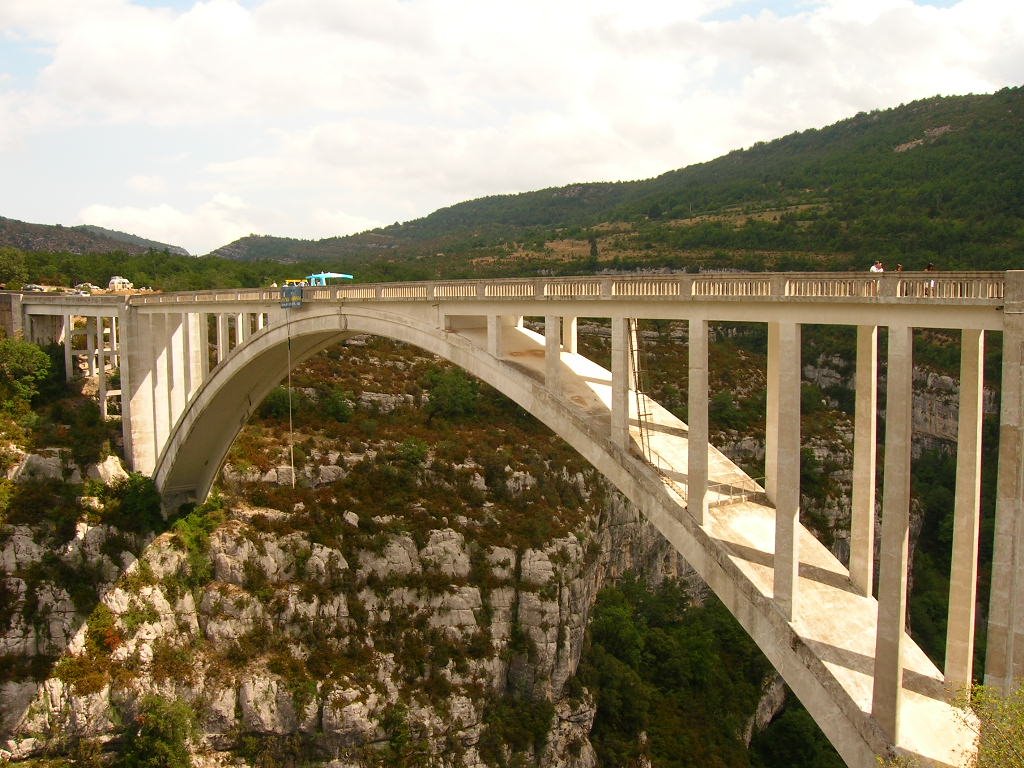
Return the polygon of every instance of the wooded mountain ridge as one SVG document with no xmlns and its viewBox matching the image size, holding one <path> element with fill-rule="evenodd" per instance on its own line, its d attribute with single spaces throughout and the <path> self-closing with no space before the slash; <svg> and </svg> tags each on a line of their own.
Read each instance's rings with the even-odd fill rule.
<svg viewBox="0 0 1024 768">
<path fill-rule="evenodd" d="M 169 245 L 130 234 L 91 225 L 81 225 L 70 227 L 29 223 L 0 216 L 0 246 L 7 246 L 28 252 L 95 253 L 110 253 L 119 252 L 135 254 L 145 253 L 151 250 L 167 252 L 178 255 L 189 256 L 188 251 L 178 246 Z"/>
<path fill-rule="evenodd" d="M 699 269 L 861 269 L 876 258 L 916 270 L 933 261 L 940 269 L 1006 269 L 1017 265 L 1024 236 L 1024 86 L 991 94 L 928 98 L 891 109 L 863 113 L 824 128 L 806 130 L 642 181 L 580 183 L 518 194 L 489 196 L 443 208 L 422 218 L 353 235 L 312 240 L 249 235 L 207 255 L 240 262 L 272 262 L 316 269 L 343 267 L 364 280 L 449 278 L 546 272 L 571 273 L 643 268 Z M 93 227 L 47 227 L 0 219 L 0 243 L 31 252 L 143 252 L 148 249 L 181 255 L 180 249 Z"/>
<path fill-rule="evenodd" d="M 417 277 L 510 273 L 545 267 L 567 272 L 634 267 L 784 269 L 860 269 L 870 255 L 913 270 L 933 261 L 942 268 L 1006 268 L 1016 264 L 1024 231 L 1024 88 L 1016 86 L 993 94 L 930 98 L 894 108 L 863 113 L 825 128 L 807 130 L 643 181 L 575 184 L 513 195 L 492 196 L 457 204 L 416 220 L 350 236 L 311 241 L 264 237 L 246 237 L 213 253 L 227 258 L 333 262 L 341 260 L 354 268 L 367 264 L 418 262 Z"/>
</svg>

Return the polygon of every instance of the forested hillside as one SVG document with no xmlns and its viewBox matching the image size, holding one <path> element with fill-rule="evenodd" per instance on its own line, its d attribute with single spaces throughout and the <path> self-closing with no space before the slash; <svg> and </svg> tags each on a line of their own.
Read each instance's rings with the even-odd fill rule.
<svg viewBox="0 0 1024 768">
<path fill-rule="evenodd" d="M 930 98 L 889 110 L 863 113 L 826 128 L 807 130 L 643 181 L 582 183 L 513 195 L 501 195 L 460 203 L 415 220 L 349 236 L 310 240 L 249 235 L 197 260 L 181 256 L 181 249 L 93 227 L 51 227 L 0 219 L 0 251 L 25 254 L 31 281 L 67 284 L 86 280 L 101 284 L 112 274 L 123 274 L 137 284 L 170 290 L 219 285 L 255 285 L 324 269 L 354 272 L 359 280 L 376 281 L 665 268 L 775 270 L 863 269 L 875 258 L 913 270 L 932 262 L 940 269 L 1003 269 L 1016 266 L 1024 233 L 1024 86 L 985 95 Z"/>
<path fill-rule="evenodd" d="M 214 253 L 235 259 L 344 260 L 348 264 L 398 273 L 403 269 L 423 275 L 511 272 L 557 263 L 568 272 L 610 266 L 725 267 L 790 269 L 861 268 L 870 255 L 917 269 L 932 261 L 942 268 L 1003 268 L 1014 264 L 1024 229 L 1024 87 L 986 95 L 931 98 L 889 110 L 863 113 L 826 128 L 808 130 L 640 182 L 584 183 L 514 195 L 494 196 L 455 205 L 416 220 L 349 237 L 304 241 L 265 237 L 244 238 Z"/>
</svg>

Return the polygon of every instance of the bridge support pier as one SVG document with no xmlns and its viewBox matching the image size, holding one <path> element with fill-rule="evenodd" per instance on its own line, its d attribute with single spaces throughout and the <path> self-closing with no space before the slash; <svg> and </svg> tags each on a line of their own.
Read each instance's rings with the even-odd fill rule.
<svg viewBox="0 0 1024 768">
<path fill-rule="evenodd" d="M 562 322 L 562 347 L 564 352 L 572 354 L 576 354 L 578 350 L 578 335 L 577 331 L 578 325 L 578 318 L 574 316 L 563 316 L 561 320 Z"/>
<path fill-rule="evenodd" d="M 611 442 L 621 449 L 628 449 L 630 439 L 629 426 L 629 397 L 630 383 L 633 379 L 631 348 L 629 337 L 633 325 L 627 317 L 612 317 L 611 322 L 611 362 L 612 384 L 611 409 Z"/>
<path fill-rule="evenodd" d="M 903 650 L 905 643 L 909 526 L 912 389 L 912 327 L 890 326 L 888 334 L 888 354 L 885 445 L 883 487 L 883 511 L 874 674 L 873 679 L 872 714 L 895 744 L 899 742 L 899 728 L 903 683 Z"/>
<path fill-rule="evenodd" d="M 556 315 L 546 315 L 544 324 L 545 330 L 545 386 L 554 394 L 559 394 L 561 390 L 560 376 L 561 366 L 561 341 L 562 337 L 561 318 Z"/>
<path fill-rule="evenodd" d="M 777 606 L 789 621 L 796 615 L 799 556 L 798 530 L 800 491 L 800 381 L 801 374 L 800 325 L 793 323 L 772 322 L 768 329 L 768 412 L 766 416 L 766 489 L 771 488 L 769 498 L 774 502 L 776 509 L 773 595 Z"/>
<path fill-rule="evenodd" d="M 944 676 L 947 684 L 956 689 L 966 689 L 972 681 L 980 515 L 980 491 L 984 334 L 982 330 L 966 329 L 962 332 L 960 389 L 954 521 Z"/>
<path fill-rule="evenodd" d="M 856 364 L 854 446 L 852 485 L 849 571 L 852 586 L 862 596 L 871 596 L 874 582 L 874 556 L 877 432 L 878 326 L 858 326 Z"/>
<path fill-rule="evenodd" d="M 218 364 L 222 362 L 228 354 L 229 348 L 229 340 L 228 317 L 225 313 L 216 313 L 216 358 Z"/>
<path fill-rule="evenodd" d="M 71 382 L 73 375 L 72 342 L 73 328 L 73 317 L 68 313 L 64 313 L 62 317 L 62 326 L 63 346 L 65 369 L 65 376 L 66 382 Z"/>
<path fill-rule="evenodd" d="M 998 473 L 996 498 L 995 527 L 989 619 L 987 637 L 985 682 L 1007 694 L 1024 680 L 1024 271 L 1006 272 Z"/>
<path fill-rule="evenodd" d="M 126 317 L 125 334 L 133 341 L 126 350 L 127 370 L 122 372 L 122 399 L 128 402 L 130 418 L 123 421 L 126 441 L 130 446 L 132 470 L 150 475 L 155 468 L 157 456 L 155 432 L 154 391 L 153 379 L 154 373 L 154 341 L 152 327 L 153 315 L 132 313 Z"/>
<path fill-rule="evenodd" d="M 690 319 L 688 325 L 688 399 L 687 496 L 687 505 L 690 513 L 699 525 L 703 525 L 708 509 L 708 453 L 709 432 L 708 409 L 708 322 L 704 319 Z"/>
</svg>

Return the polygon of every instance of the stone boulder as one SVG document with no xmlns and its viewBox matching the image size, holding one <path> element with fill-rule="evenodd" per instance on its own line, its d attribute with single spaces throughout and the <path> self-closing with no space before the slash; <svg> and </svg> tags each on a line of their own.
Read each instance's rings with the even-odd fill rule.
<svg viewBox="0 0 1024 768">
<path fill-rule="evenodd" d="M 467 578 L 470 572 L 470 559 L 465 547 L 465 541 L 462 534 L 451 529 L 439 529 L 432 531 L 427 545 L 420 551 L 419 556 L 425 570 L 431 570 L 453 579 L 462 579 Z"/>
<path fill-rule="evenodd" d="M 87 469 L 87 477 L 91 479 L 98 479 L 108 486 L 126 479 L 130 476 L 122 464 L 120 458 L 114 455 L 110 455 L 98 463 L 90 465 Z"/>
</svg>

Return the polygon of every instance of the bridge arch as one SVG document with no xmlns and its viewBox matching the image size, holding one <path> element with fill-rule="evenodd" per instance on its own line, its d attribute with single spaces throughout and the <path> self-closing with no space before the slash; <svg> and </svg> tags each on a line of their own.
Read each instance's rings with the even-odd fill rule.
<svg viewBox="0 0 1024 768">
<path fill-rule="evenodd" d="M 675 547 L 722 600 L 790 686 L 847 763 L 853 766 L 874 765 L 875 755 L 889 752 L 891 743 L 875 720 L 866 716 L 841 684 L 837 683 L 820 656 L 773 605 L 771 598 L 745 577 L 727 551 L 713 541 L 714 533 L 694 520 L 667 489 L 662 477 L 645 461 L 610 440 L 609 419 L 593 421 L 553 395 L 543 383 L 470 343 L 464 336 L 444 332 L 428 322 L 416 322 L 365 306 L 344 312 L 302 313 L 264 330 L 226 358 L 202 385 L 173 429 L 153 475 L 168 503 L 205 498 L 236 436 L 268 393 L 288 374 L 288 344 L 293 365 L 348 337 L 367 333 L 405 342 L 445 359 L 471 373 L 520 405 L 560 436 L 618 488 Z"/>
</svg>

